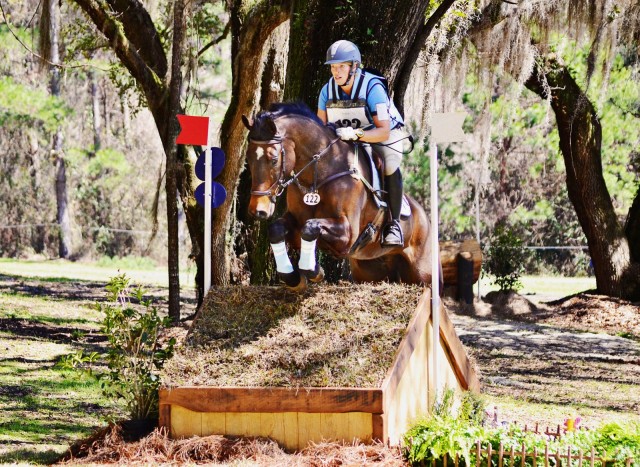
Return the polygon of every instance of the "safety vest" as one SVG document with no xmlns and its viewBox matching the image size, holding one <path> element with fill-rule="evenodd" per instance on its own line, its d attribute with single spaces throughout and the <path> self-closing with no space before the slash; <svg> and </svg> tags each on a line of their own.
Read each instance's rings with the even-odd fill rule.
<svg viewBox="0 0 640 467">
<path fill-rule="evenodd" d="M 327 110 L 327 121 L 339 127 L 367 128 L 373 124 L 373 119 L 371 114 L 367 105 L 367 97 L 370 90 L 376 85 L 382 85 L 387 95 L 386 79 L 362 69 L 356 77 L 357 83 L 354 83 L 351 94 L 351 99 L 340 99 L 339 88 L 333 77 L 329 79 L 328 88 L 328 98 L 326 106 Z M 388 110 L 392 129 L 403 123 L 402 117 L 389 97 L 388 102 Z"/>
</svg>

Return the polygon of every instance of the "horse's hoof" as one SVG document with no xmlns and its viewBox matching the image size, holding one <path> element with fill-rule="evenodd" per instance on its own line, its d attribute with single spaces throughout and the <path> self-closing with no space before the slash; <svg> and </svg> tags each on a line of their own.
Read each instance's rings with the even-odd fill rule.
<svg viewBox="0 0 640 467">
<path fill-rule="evenodd" d="M 317 263 L 314 270 L 310 270 L 302 269 L 299 270 L 301 275 L 306 277 L 310 281 L 314 283 L 321 282 L 324 278 L 324 271 L 322 267 Z"/>
<path fill-rule="evenodd" d="M 292 287 L 287 285 L 288 290 L 295 292 L 302 292 L 307 289 L 307 279 L 305 275 L 301 274 L 299 283 L 295 286 Z"/>
<path fill-rule="evenodd" d="M 310 281 L 314 283 L 318 283 L 322 281 L 324 278 L 324 271 L 322 267 L 320 266 L 318 266 L 318 273 L 313 278 L 309 278 Z"/>
</svg>

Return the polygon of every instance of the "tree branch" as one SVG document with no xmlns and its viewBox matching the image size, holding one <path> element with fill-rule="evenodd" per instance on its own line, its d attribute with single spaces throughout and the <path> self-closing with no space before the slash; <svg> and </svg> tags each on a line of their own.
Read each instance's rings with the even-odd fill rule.
<svg viewBox="0 0 640 467">
<path fill-rule="evenodd" d="M 74 0 L 87 15 L 107 39 L 111 47 L 119 59 L 144 90 L 150 106 L 157 106 L 165 92 L 166 66 L 166 57 L 164 57 L 165 65 L 164 73 L 158 74 L 143 58 L 149 56 L 147 43 L 140 47 L 130 41 L 125 33 L 124 24 L 120 19 L 125 19 L 129 27 L 137 28 L 141 31 L 148 30 L 149 24 L 138 23 L 133 27 L 134 21 L 128 15 L 133 14 L 130 10 L 122 12 L 119 19 L 112 16 L 110 12 L 106 12 L 106 5 L 96 0 Z M 154 62 L 157 70 L 161 71 L 163 67 L 158 67 L 158 63 L 163 63 L 161 60 Z"/>
<path fill-rule="evenodd" d="M 204 52 L 213 46 L 219 43 L 227 37 L 231 29 L 231 22 L 229 21 L 226 25 L 222 35 L 215 39 L 210 42 L 200 49 L 197 54 L 197 57 L 200 57 Z"/>
<path fill-rule="evenodd" d="M 406 91 L 410 78 L 411 72 L 427 40 L 435 27 L 445 14 L 452 7 L 456 0 L 444 0 L 436 10 L 420 28 L 414 39 L 413 43 L 409 49 L 409 53 L 402 68 L 399 73 L 394 88 L 394 101 L 402 113 L 403 111 L 403 104 Z"/>
<path fill-rule="evenodd" d="M 166 54 L 164 50 L 158 33 L 152 19 L 142 3 L 138 0 L 107 0 L 110 6 L 117 14 L 118 20 L 122 22 L 124 34 L 131 42 L 144 61 L 158 76 L 163 77 L 167 74 L 168 68 Z"/>
<path fill-rule="evenodd" d="M 637 109 L 633 110 L 624 108 L 619 104 L 612 98 L 610 98 L 609 101 L 611 104 L 625 114 L 633 116 L 635 118 L 640 118 L 640 109 Z"/>
</svg>

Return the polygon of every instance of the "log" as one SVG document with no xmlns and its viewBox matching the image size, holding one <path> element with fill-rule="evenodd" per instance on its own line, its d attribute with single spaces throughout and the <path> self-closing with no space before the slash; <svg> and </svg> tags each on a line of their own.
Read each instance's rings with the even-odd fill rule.
<svg viewBox="0 0 640 467">
<path fill-rule="evenodd" d="M 480 274 L 482 263 L 482 253 L 479 243 L 474 239 L 469 239 L 461 242 L 445 241 L 440 243 L 440 250 L 443 278 L 444 285 L 447 286 L 457 285 L 458 281 L 458 255 L 461 253 L 470 253 L 473 264 L 473 283 L 477 282 Z"/>
</svg>

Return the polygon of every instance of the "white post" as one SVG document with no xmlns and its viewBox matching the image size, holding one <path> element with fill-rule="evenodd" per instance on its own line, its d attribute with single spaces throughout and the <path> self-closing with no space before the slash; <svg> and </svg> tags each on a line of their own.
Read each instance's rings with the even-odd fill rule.
<svg viewBox="0 0 640 467">
<path fill-rule="evenodd" d="M 435 396 L 434 401 L 438 397 L 439 391 L 438 358 L 440 346 L 440 336 L 439 332 L 440 328 L 440 298 L 439 283 L 440 281 L 439 246 L 438 194 L 438 179 L 437 144 L 432 137 L 431 146 L 430 175 L 431 219 L 432 281 L 432 314 L 433 336 L 433 351 L 432 362 L 433 386 L 435 390 Z"/>
<path fill-rule="evenodd" d="M 211 148 L 209 145 L 205 150 L 205 193 L 204 200 L 205 204 L 204 241 L 204 294 L 207 294 L 211 286 L 211 232 L 212 198 L 212 153 Z"/>
</svg>

